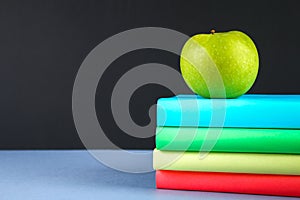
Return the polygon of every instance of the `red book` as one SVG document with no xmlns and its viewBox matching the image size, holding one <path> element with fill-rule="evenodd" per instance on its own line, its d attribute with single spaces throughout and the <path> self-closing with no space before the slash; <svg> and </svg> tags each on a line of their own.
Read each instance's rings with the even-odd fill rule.
<svg viewBox="0 0 300 200">
<path fill-rule="evenodd" d="M 248 194 L 274 195 L 283 196 L 291 196 L 300 197 L 300 176 L 290 175 L 276 175 L 254 174 L 229 173 L 207 172 L 197 172 L 175 171 L 168 171 L 160 170 L 156 172 L 156 187 L 163 189 L 190 190 L 221 192 L 243 193 Z"/>
</svg>

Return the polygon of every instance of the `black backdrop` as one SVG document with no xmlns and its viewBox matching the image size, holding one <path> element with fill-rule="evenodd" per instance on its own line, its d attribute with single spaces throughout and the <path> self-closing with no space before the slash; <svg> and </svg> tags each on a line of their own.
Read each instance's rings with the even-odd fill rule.
<svg viewBox="0 0 300 200">
<path fill-rule="evenodd" d="M 76 1 L 46 0 L 8 1 L 1 0 L 0 5 L 0 104 L 0 149 L 42 149 L 65 148 L 83 148 L 75 128 L 72 117 L 71 98 L 74 79 L 81 63 L 87 54 L 100 42 L 117 33 L 132 28 L 148 26 L 154 26 L 170 28 L 191 35 L 202 32 L 207 32 L 212 28 L 221 31 L 237 29 L 246 32 L 255 40 L 260 54 L 260 71 L 257 81 L 249 93 L 300 93 L 299 72 L 300 29 L 299 24 L 300 19 L 299 4 L 297 0 L 269 1 L 265 0 L 253 1 L 228 0 L 224 1 L 146 0 L 118 0 L 96 1 L 86 0 Z M 122 74 L 136 65 L 151 62 L 157 62 L 169 65 L 179 70 L 178 57 L 158 50 L 140 50 L 124 55 L 115 61 L 106 72 L 101 84 L 98 88 L 96 98 L 96 108 L 102 124 L 110 139 L 123 148 L 141 148 L 145 149 L 154 147 L 154 138 L 144 139 L 133 138 L 123 133 L 116 127 L 108 109 L 110 92 L 114 84 Z M 130 111 L 134 120 L 141 125 L 148 123 L 148 107 L 154 103 L 158 97 L 173 95 L 170 91 L 159 85 L 147 85 L 134 92 L 130 106 Z"/>
</svg>

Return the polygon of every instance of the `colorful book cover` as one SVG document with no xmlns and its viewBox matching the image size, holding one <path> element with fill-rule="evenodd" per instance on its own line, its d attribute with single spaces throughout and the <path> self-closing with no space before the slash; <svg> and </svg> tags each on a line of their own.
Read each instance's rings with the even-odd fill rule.
<svg viewBox="0 0 300 200">
<path fill-rule="evenodd" d="M 155 149 L 153 153 L 153 165 L 154 169 L 159 170 L 191 171 L 222 172 L 243 173 L 266 174 L 275 174 L 296 175 L 300 175 L 300 155 L 292 154 L 271 154 L 249 153 L 219 153 L 191 152 L 167 151 L 160 151 Z"/>
<path fill-rule="evenodd" d="M 277 153 L 300 154 L 300 129 L 257 129 L 235 128 L 213 128 L 191 127 L 157 127 L 156 132 L 156 148 L 159 150 L 182 151 L 195 151 L 199 152 L 200 150 L 205 151 L 203 143 L 216 143 L 211 150 L 213 152 L 239 152 L 262 153 Z"/>
<path fill-rule="evenodd" d="M 156 171 L 156 187 L 162 189 L 192 190 L 204 191 L 221 192 L 243 193 L 250 194 L 270 195 L 287 196 L 291 196 L 300 197 L 300 176 L 276 175 L 254 174 L 226 173 L 200 172 L 172 171 Z"/>
<path fill-rule="evenodd" d="M 247 95 L 244 95 L 236 99 L 206 99 L 196 95 L 181 95 L 169 98 L 162 98 L 157 101 L 157 126 L 194 127 L 235 127 L 258 128 L 289 128 L 300 129 L 300 95 L 258 95 L 251 94 Z"/>
</svg>

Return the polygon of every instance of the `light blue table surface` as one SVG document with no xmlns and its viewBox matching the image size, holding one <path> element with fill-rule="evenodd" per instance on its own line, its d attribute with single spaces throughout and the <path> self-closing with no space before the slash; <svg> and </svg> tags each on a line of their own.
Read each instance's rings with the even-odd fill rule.
<svg viewBox="0 0 300 200">
<path fill-rule="evenodd" d="M 85 199 L 83 200 L 104 199 L 140 199 L 144 200 L 149 199 L 170 199 L 174 200 L 179 199 L 197 199 L 214 200 L 218 199 L 223 200 L 230 199 L 259 199 L 263 200 L 272 199 L 286 199 L 283 197 L 279 197 L 252 195 L 217 193 L 190 191 L 161 190 L 155 189 L 155 172 L 143 174 L 132 174 L 119 172 L 104 166 L 90 155 L 87 151 L 82 150 L 80 151 L 0 151 L 0 200 L 12 200 L 16 199 L 29 200 L 62 200 L 60 199 L 70 200 Z M 295 198 L 285 198 L 288 199 L 297 199 Z"/>
</svg>

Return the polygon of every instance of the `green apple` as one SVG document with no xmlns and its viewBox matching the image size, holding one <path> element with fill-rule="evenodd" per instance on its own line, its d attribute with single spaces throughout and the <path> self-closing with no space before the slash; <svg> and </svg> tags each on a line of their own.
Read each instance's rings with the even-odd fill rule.
<svg viewBox="0 0 300 200">
<path fill-rule="evenodd" d="M 249 36 L 239 31 L 233 31 L 218 33 L 217 34 L 213 29 L 210 34 L 197 34 L 190 38 L 185 44 L 181 52 L 180 65 L 182 75 L 185 81 L 192 91 L 206 98 L 235 98 L 244 94 L 251 88 L 257 76 L 259 63 L 258 53 L 255 45 Z"/>
</svg>

